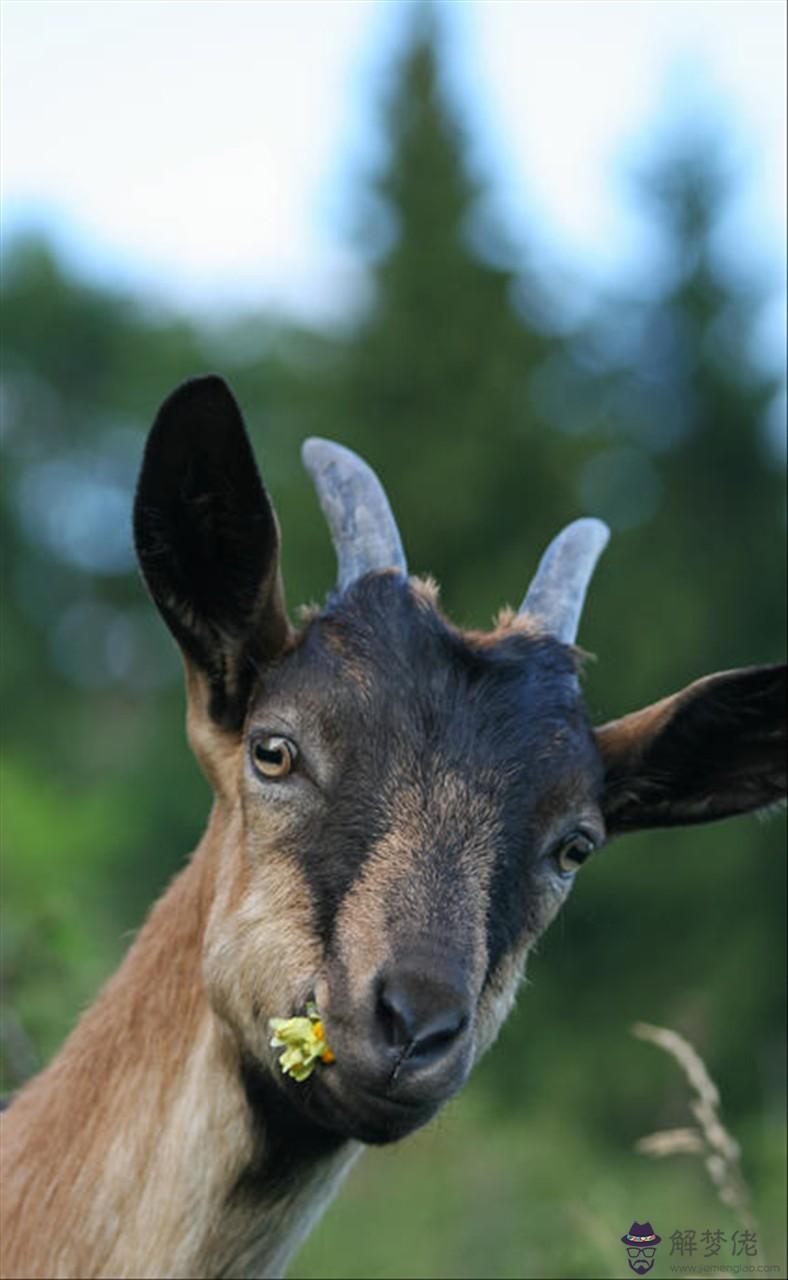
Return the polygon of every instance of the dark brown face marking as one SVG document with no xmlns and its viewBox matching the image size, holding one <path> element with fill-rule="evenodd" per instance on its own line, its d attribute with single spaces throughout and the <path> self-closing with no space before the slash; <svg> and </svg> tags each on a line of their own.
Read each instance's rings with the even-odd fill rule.
<svg viewBox="0 0 788 1280">
<path fill-rule="evenodd" d="M 444 986 L 463 991 L 472 1015 L 495 973 L 545 927 L 567 887 L 550 855 L 556 843 L 582 820 L 601 826 L 596 803 L 602 770 L 579 693 L 571 651 L 556 641 L 512 627 L 483 640 L 452 629 L 426 597 L 397 575 L 375 574 L 361 580 L 308 625 L 298 645 L 266 678 L 248 722 L 247 734 L 286 733 L 296 742 L 299 760 L 293 775 L 268 800 L 292 808 L 294 829 L 287 847 L 309 886 L 315 927 L 325 953 L 335 1036 L 357 1034 L 358 1010 L 372 1001 L 371 986 L 404 969 L 440 973 Z"/>
<path fill-rule="evenodd" d="M 488 951 L 490 967 L 520 935 L 528 913 L 527 889 L 547 835 L 594 803 L 602 772 L 576 682 L 573 658 L 565 645 L 513 628 L 479 644 L 454 629 L 399 576 L 376 574 L 363 579 L 308 626 L 300 644 L 267 679 L 250 718 L 250 725 L 277 732 L 288 724 L 296 736 L 302 766 L 321 795 L 319 821 L 302 834 L 298 856 L 308 876 L 321 937 L 329 947 L 340 907 L 378 844 L 412 821 L 415 804 L 422 829 L 417 854 L 430 880 L 450 902 L 455 871 L 478 825 L 492 844 L 486 853 L 492 872 Z M 395 902 L 391 904 L 391 928 L 400 928 Z"/>
</svg>

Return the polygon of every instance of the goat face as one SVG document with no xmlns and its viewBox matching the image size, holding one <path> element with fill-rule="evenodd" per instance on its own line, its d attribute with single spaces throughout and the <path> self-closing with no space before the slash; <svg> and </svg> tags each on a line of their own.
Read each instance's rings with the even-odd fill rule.
<svg viewBox="0 0 788 1280">
<path fill-rule="evenodd" d="M 669 783 L 665 760 L 680 759 L 709 717 L 709 696 L 687 692 L 596 733 L 587 722 L 565 627 L 536 626 L 528 613 L 485 635 L 459 632 L 440 616 L 431 588 L 406 577 L 397 561 L 398 537 L 384 534 L 377 560 L 339 546 L 340 588 L 296 636 L 289 629 L 279 584 L 277 524 L 257 474 L 237 407 L 223 383 L 211 377 L 186 384 L 163 405 L 149 441 L 134 512 L 139 559 L 155 600 L 184 651 L 187 668 L 190 740 L 217 793 L 215 886 L 204 942 L 204 985 L 246 1071 L 287 1094 L 300 1117 L 336 1134 L 369 1142 L 390 1142 L 422 1124 L 459 1088 L 511 1008 L 528 949 L 561 907 L 578 866 L 605 840 L 605 830 L 719 816 L 774 799 L 776 754 L 771 750 L 736 787 L 697 777 L 691 797 Z M 270 1043 L 269 1018 L 296 1016 L 315 1000 L 335 1059 L 300 1083 L 283 1076 Z M 734 674 L 748 733 L 772 734 L 774 670 Z M 651 773 L 642 763 L 657 750 L 661 765 Z M 727 677 L 722 702 L 729 710 L 735 701 Z M 544 580 L 531 598 L 544 603 Z"/>
<path fill-rule="evenodd" d="M 492 1039 L 511 1003 L 527 945 L 542 931 L 568 890 L 570 842 L 589 848 L 601 842 L 604 827 L 596 800 L 602 768 L 576 692 L 572 660 L 559 644 L 516 633 L 476 644 L 451 630 L 419 592 L 398 576 L 379 572 L 363 578 L 333 607 L 311 622 L 298 643 L 255 694 L 247 723 L 243 786 L 244 846 L 250 869 L 253 902 L 267 913 L 271 865 L 297 908 L 274 918 L 269 974 L 289 970 L 287 988 L 275 981 L 264 1002 L 265 1014 L 296 1013 L 315 997 L 337 1062 L 291 1090 L 320 1119 L 369 1142 L 391 1139 L 419 1125 L 464 1082 L 476 1053 Z M 254 756 L 271 741 L 294 755 L 295 765 L 285 777 L 267 777 Z M 231 947 L 239 922 L 223 919 L 223 946 Z M 251 952 L 233 966 L 254 964 Z"/>
</svg>

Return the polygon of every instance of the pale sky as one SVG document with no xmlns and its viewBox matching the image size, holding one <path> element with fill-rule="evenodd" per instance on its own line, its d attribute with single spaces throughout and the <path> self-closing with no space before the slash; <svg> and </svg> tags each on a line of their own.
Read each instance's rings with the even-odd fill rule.
<svg viewBox="0 0 788 1280">
<path fill-rule="evenodd" d="M 272 305 L 314 319 L 340 313 L 356 296 L 361 269 L 343 232 L 350 206 L 351 183 L 377 155 L 374 101 L 410 0 L 3 0 L 2 192 L 5 238 L 30 219 L 45 227 L 79 269 L 150 293 L 166 303 L 207 312 L 238 306 Z M 492 178 L 499 203 L 515 229 L 527 224 L 542 260 L 601 279 L 615 279 L 643 258 L 646 244 L 627 192 L 627 170 L 671 122 L 705 114 L 720 123 L 743 177 L 742 193 L 729 219 L 729 252 L 745 252 L 775 288 L 767 322 L 771 344 L 785 327 L 786 8 L 776 0 L 444 0 L 450 39 L 450 80 L 475 141 L 474 161 Z"/>
</svg>

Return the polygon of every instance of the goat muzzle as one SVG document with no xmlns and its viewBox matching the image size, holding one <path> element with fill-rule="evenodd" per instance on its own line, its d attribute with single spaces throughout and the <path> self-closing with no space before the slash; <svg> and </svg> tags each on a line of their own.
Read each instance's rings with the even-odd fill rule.
<svg viewBox="0 0 788 1280">
<path fill-rule="evenodd" d="M 434 963 L 391 967 L 375 975 L 360 1006 L 347 999 L 341 988 L 330 991 L 320 983 L 318 998 L 325 1021 L 327 1037 L 336 1058 L 328 1070 L 319 1073 L 319 1091 L 330 1096 L 349 1136 L 376 1143 L 391 1141 L 421 1126 L 461 1087 L 467 1077 L 473 1059 L 472 1000 L 460 968 Z"/>
</svg>

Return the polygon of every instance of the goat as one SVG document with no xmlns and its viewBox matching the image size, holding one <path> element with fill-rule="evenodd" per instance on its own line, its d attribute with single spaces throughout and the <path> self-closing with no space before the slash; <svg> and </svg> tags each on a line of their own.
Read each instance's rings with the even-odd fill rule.
<svg viewBox="0 0 788 1280">
<path fill-rule="evenodd" d="M 758 666 L 711 675 L 645 709 L 593 730 L 581 699 L 574 644 L 584 595 L 608 531 L 598 520 L 578 520 L 550 544 L 518 613 L 503 616 L 490 634 L 457 630 L 440 614 L 431 584 L 408 577 L 399 533 L 377 478 L 359 458 L 336 444 L 311 439 L 303 450 L 338 552 L 337 587 L 296 633 L 287 618 L 280 575 L 278 523 L 257 471 L 238 405 L 222 380 L 211 375 L 182 384 L 162 405 L 147 442 L 135 503 L 135 542 L 146 586 L 185 657 L 188 738 L 216 796 L 206 833 L 189 863 L 157 902 L 124 961 L 48 1068 L 22 1088 L 3 1118 L 3 1274 L 15 1277 L 238 1277 L 279 1275 L 364 1144 L 392 1143 L 424 1124 L 459 1089 L 508 1016 L 529 950 L 567 898 L 577 870 L 612 836 L 639 828 L 709 821 L 765 806 L 783 795 L 785 666 Z M 333 1056 L 300 1082 L 281 1069 L 268 1020 L 300 1015 L 313 1001 Z"/>
</svg>

